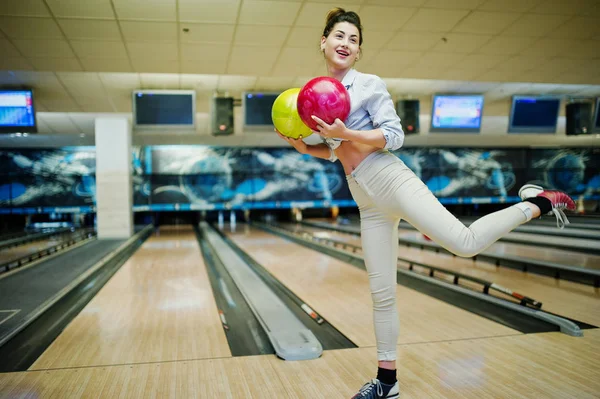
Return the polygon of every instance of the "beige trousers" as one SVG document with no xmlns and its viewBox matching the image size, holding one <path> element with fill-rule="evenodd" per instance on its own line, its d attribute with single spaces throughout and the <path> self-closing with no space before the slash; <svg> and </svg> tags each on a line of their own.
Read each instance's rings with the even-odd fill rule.
<svg viewBox="0 0 600 399">
<path fill-rule="evenodd" d="M 398 250 L 398 225 L 402 218 L 442 247 L 459 256 L 470 257 L 482 251 L 511 230 L 529 220 L 524 204 L 518 204 L 482 217 L 467 227 L 448 211 L 437 199 L 428 188 L 399 158 L 385 150 L 380 150 L 369 155 L 347 178 L 350 190 L 360 212 L 362 248 L 370 283 L 373 305 L 375 332 L 377 342 L 378 360 L 389 361 L 396 359 L 396 348 L 399 331 L 399 324 L 396 299 L 396 274 Z"/>
</svg>

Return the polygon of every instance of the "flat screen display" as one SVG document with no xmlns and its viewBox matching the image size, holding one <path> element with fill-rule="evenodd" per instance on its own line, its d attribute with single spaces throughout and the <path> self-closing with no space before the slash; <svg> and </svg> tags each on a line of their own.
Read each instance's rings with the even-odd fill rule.
<svg viewBox="0 0 600 399">
<path fill-rule="evenodd" d="M 195 91 L 140 90 L 133 93 L 133 102 L 134 126 L 139 127 L 152 128 L 163 127 L 182 128 L 190 128 L 195 126 Z"/>
<path fill-rule="evenodd" d="M 556 97 L 524 96 L 513 96 L 508 131 L 510 133 L 555 133 L 557 124 L 560 106 L 560 98 Z"/>
<path fill-rule="evenodd" d="M 474 132 L 476 133 L 480 131 L 484 101 L 484 95 L 434 95 L 432 105 L 431 132 Z"/>
<path fill-rule="evenodd" d="M 594 121 L 592 130 L 594 131 L 592 132 L 600 132 L 600 97 L 596 99 L 595 110 Z"/>
<path fill-rule="evenodd" d="M 280 93 L 269 93 L 247 92 L 243 94 L 243 102 L 242 104 L 244 116 L 244 128 L 247 130 L 261 130 L 265 129 L 272 130 L 273 126 L 272 117 L 272 107 L 274 102 Z"/>
<path fill-rule="evenodd" d="M 0 90 L 0 132 L 5 133 L 36 132 L 36 120 L 33 99 L 33 92 L 30 90 Z"/>
</svg>

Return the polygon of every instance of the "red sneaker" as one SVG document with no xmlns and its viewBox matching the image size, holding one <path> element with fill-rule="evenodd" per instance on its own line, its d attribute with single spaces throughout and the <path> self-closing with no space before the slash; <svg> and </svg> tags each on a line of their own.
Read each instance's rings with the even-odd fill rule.
<svg viewBox="0 0 600 399">
<path fill-rule="evenodd" d="M 561 191 L 555 190 L 545 190 L 540 186 L 529 184 L 525 184 L 519 191 L 520 198 L 525 201 L 529 198 L 536 197 L 536 196 L 543 197 L 551 201 L 552 209 L 547 215 L 554 214 L 557 219 L 557 227 L 562 228 L 570 223 L 564 213 L 564 210 L 575 211 L 576 209 L 576 205 L 573 199 L 567 194 Z"/>
</svg>

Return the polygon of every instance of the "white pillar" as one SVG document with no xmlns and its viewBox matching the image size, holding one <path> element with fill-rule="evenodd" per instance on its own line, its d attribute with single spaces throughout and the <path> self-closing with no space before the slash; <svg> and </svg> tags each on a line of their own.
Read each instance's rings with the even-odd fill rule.
<svg viewBox="0 0 600 399">
<path fill-rule="evenodd" d="M 132 167 L 132 138 L 131 127 L 127 118 L 123 117 L 101 117 L 95 119 L 96 171 L 96 190 L 97 230 L 98 238 L 128 238 L 132 236 L 134 231 L 132 205 L 133 207 L 133 195 L 131 171 Z"/>
</svg>

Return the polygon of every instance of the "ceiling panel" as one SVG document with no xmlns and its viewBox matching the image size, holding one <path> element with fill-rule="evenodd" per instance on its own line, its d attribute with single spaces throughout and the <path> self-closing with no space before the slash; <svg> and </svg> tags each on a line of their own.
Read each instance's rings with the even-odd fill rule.
<svg viewBox="0 0 600 399">
<path fill-rule="evenodd" d="M 131 21 L 121 21 L 120 24 L 123 35 L 126 41 L 142 41 L 153 42 L 174 41 L 178 41 L 177 23 L 173 22 L 153 22 Z"/>
<path fill-rule="evenodd" d="M 55 57 L 74 58 L 75 56 L 69 44 L 66 40 L 31 40 L 13 40 L 14 44 L 25 57 Z"/>
<path fill-rule="evenodd" d="M 470 12 L 466 10 L 424 9 L 419 9 L 403 27 L 402 29 L 406 31 L 429 32 L 448 32 L 462 19 Z"/>
<path fill-rule="evenodd" d="M 178 46 L 177 42 L 127 42 L 127 50 L 132 60 L 145 59 L 149 59 L 167 61 L 177 61 L 179 56 Z"/>
<path fill-rule="evenodd" d="M 221 61 L 226 62 L 230 51 L 230 46 L 225 46 L 221 44 L 211 44 L 189 43 L 185 43 L 181 45 L 181 56 L 183 61 L 193 61 L 199 63 L 203 61 Z"/>
<path fill-rule="evenodd" d="M 77 19 L 59 19 L 58 21 L 66 36 L 70 39 L 88 39 L 121 40 L 121 35 L 116 21 L 91 20 Z"/>
<path fill-rule="evenodd" d="M 579 39 L 577 40 L 586 39 L 590 39 L 600 33 L 600 18 L 576 17 L 547 34 L 552 38 Z"/>
<path fill-rule="evenodd" d="M 506 36 L 523 37 L 542 37 L 553 31 L 568 21 L 572 17 L 565 15 L 548 15 L 532 14 L 528 13 L 523 15 L 503 31 L 502 35 Z"/>
<path fill-rule="evenodd" d="M 107 58 L 80 58 L 80 61 L 86 71 L 103 72 L 133 72 L 133 69 L 128 59 L 124 58 L 115 59 Z"/>
<path fill-rule="evenodd" d="M 441 42 L 444 34 L 437 33 L 415 32 L 408 32 L 402 31 L 397 33 L 387 45 L 385 48 L 392 50 L 426 51 L 430 49 L 439 42 Z"/>
<path fill-rule="evenodd" d="M 49 13 L 44 0 L 2 1 L 0 14 L 0 83 L 18 82 L 35 88 L 40 108 L 52 112 L 131 112 L 131 90 L 141 87 L 140 72 L 150 87 L 193 88 L 203 97 L 198 103 L 199 112 L 207 112 L 211 97 L 217 88 L 239 94 L 245 88 L 277 91 L 304 84 L 309 78 L 326 73 L 323 57 L 318 47 L 326 12 L 337 5 L 359 12 L 364 26 L 363 58 L 355 65 L 359 71 L 380 74 L 396 96 L 410 95 L 429 100 L 432 91 L 478 92 L 494 85 L 522 82 L 546 91 L 562 83 L 569 84 L 562 89 L 592 92 L 600 77 L 600 0 L 349 0 L 340 4 L 325 0 L 147 0 L 50 0 L 46 2 L 55 14 Z M 63 78 L 70 95 L 56 78 L 55 71 Z M 508 98 L 503 92 L 497 100 L 500 104 Z M 81 82 L 81 87 L 73 88 L 73 82 Z M 51 73 L 30 72 L 31 68 Z"/>
<path fill-rule="evenodd" d="M 594 6 L 597 0 L 545 0 L 530 10 L 531 12 L 543 14 L 547 13 L 563 15 L 586 15 L 590 7 Z"/>
<path fill-rule="evenodd" d="M 360 10 L 359 6 L 343 2 L 339 3 L 327 2 L 329 3 L 319 3 L 305 2 L 297 15 L 296 26 L 307 27 L 316 27 L 318 34 L 322 34 L 324 27 L 325 18 L 328 12 L 333 8 L 338 7 L 357 12 Z"/>
<path fill-rule="evenodd" d="M 178 72 L 180 69 L 179 62 L 175 60 L 168 60 L 157 58 L 151 57 L 153 58 L 136 58 L 132 59 L 133 68 L 136 72 L 143 73 L 169 73 Z"/>
<path fill-rule="evenodd" d="M 182 31 L 180 34 L 180 41 L 185 43 L 188 42 L 223 43 L 231 43 L 234 35 L 235 25 L 231 24 L 207 24 L 185 23 L 180 24 L 181 29 L 189 29 L 187 33 Z"/>
<path fill-rule="evenodd" d="M 273 46 L 279 46 L 283 45 L 289 31 L 289 27 L 266 26 L 239 25 L 235 34 L 234 45 L 237 46 L 243 45 L 272 47 Z"/>
<path fill-rule="evenodd" d="M 4 1 L 0 2 L 0 15 L 23 16 L 28 16 L 49 17 L 51 16 L 43 0 L 20 0 L 18 1 Z"/>
<path fill-rule="evenodd" d="M 0 28 L 4 34 L 10 38 L 27 39 L 31 38 L 52 39 L 61 39 L 65 37 L 60 30 L 59 27 L 53 19 L 47 18 L 8 17 L 3 15 L 0 19 Z"/>
<path fill-rule="evenodd" d="M 70 43 L 77 57 L 82 58 L 98 58 L 121 59 L 128 59 L 127 51 L 122 41 L 102 41 L 80 40 L 72 40 Z"/>
<path fill-rule="evenodd" d="M 480 5 L 486 0 L 427 0 L 424 5 L 425 7 L 438 8 L 461 9 L 475 9 Z"/>
<path fill-rule="evenodd" d="M 300 7 L 301 3 L 297 2 L 262 1 L 257 1 L 245 0 L 242 4 L 239 19 L 239 24 L 252 25 L 282 25 L 286 26 L 292 24 Z"/>
<path fill-rule="evenodd" d="M 513 12 L 525 12 L 530 10 L 534 7 L 540 4 L 546 0 L 486 0 L 476 9 L 484 11 L 504 11 L 509 10 Z"/>
<path fill-rule="evenodd" d="M 14 45 L 7 40 L 0 40 L 0 55 L 1 53 L 3 57 L 21 57 L 21 54 Z"/>
<path fill-rule="evenodd" d="M 196 0 L 179 0 L 179 20 L 185 22 L 225 23 L 234 23 L 237 19 L 240 0 L 203 0 L 201 3 Z"/>
<path fill-rule="evenodd" d="M 497 34 L 501 32 L 520 17 L 521 14 L 515 13 L 487 12 L 483 11 L 475 11 L 470 14 L 459 23 L 453 30 L 453 32 L 484 34 Z"/>
<path fill-rule="evenodd" d="M 55 17 L 89 18 L 112 19 L 115 17 L 113 12 L 110 0 L 45 0 Z"/>
<path fill-rule="evenodd" d="M 33 66 L 30 61 L 25 58 L 21 57 L 10 57 L 0 57 L 0 70 L 9 71 L 23 71 L 34 70 Z"/>
<path fill-rule="evenodd" d="M 471 53 L 476 51 L 491 40 L 492 36 L 486 35 L 465 34 L 455 33 L 449 33 L 443 36 L 447 41 L 441 40 L 432 48 L 429 50 L 444 53 L 450 52 L 459 53 Z"/>
<path fill-rule="evenodd" d="M 514 37 L 496 36 L 476 50 L 477 53 L 492 55 L 513 55 L 522 52 L 524 49 L 532 47 L 537 40 L 536 38 Z"/>
<path fill-rule="evenodd" d="M 227 71 L 229 74 L 238 75 L 259 75 L 272 69 L 279 53 L 279 47 L 258 47 L 240 46 L 238 47 L 234 47 L 230 56 Z"/>
<path fill-rule="evenodd" d="M 366 27 L 370 27 L 369 31 L 373 30 L 388 31 L 397 31 L 409 20 L 411 16 L 415 14 L 417 10 L 416 8 L 394 7 L 387 7 L 367 5 L 360 8 L 360 16 L 362 25 Z"/>
<path fill-rule="evenodd" d="M 77 58 L 64 58 L 42 57 L 29 57 L 28 59 L 34 67 L 35 70 L 42 71 L 69 71 L 78 72 L 83 71 L 83 67 Z"/>
<path fill-rule="evenodd" d="M 176 0 L 119 0 L 113 0 L 113 2 L 118 19 L 133 20 L 164 21 L 177 21 L 176 4 Z"/>
</svg>

